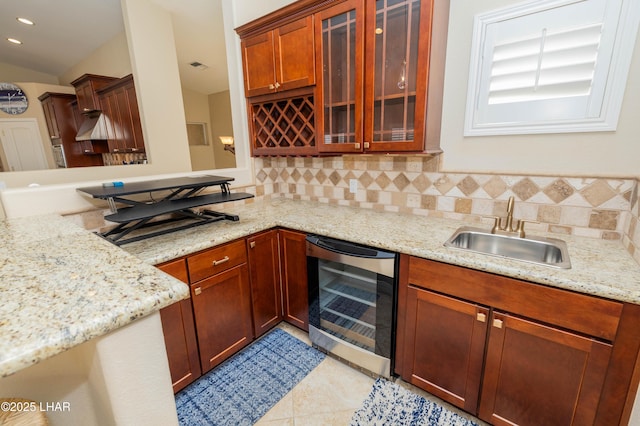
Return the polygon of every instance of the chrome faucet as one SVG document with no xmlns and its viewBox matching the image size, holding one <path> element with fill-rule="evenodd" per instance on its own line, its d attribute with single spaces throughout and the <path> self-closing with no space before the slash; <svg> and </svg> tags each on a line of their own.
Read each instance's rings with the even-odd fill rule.
<svg viewBox="0 0 640 426">
<path fill-rule="evenodd" d="M 506 218 L 502 218 L 498 216 L 494 216 L 494 224 L 491 230 L 491 234 L 500 233 L 514 233 L 518 235 L 518 237 L 523 238 L 525 237 L 524 224 L 526 221 L 521 219 L 517 221 L 517 225 L 514 229 L 513 224 L 514 197 L 510 196 L 508 200 L 507 209 L 507 214 Z M 506 223 L 502 223 L 504 219 Z"/>
</svg>

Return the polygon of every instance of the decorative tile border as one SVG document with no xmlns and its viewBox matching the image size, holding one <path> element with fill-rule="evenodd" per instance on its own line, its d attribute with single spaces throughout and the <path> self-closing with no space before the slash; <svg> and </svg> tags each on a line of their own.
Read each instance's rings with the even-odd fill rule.
<svg viewBox="0 0 640 426">
<path fill-rule="evenodd" d="M 312 200 L 326 203 L 429 216 L 444 217 L 474 223 L 492 224 L 490 216 L 504 216 L 508 198 L 513 195 L 516 200 L 514 217 L 534 222 L 526 225 L 527 229 L 539 231 L 615 240 L 621 240 L 640 264 L 640 237 L 638 191 L 637 179 L 621 179 L 453 173 L 439 173 L 438 157 L 421 156 L 349 155 L 340 157 L 314 158 L 256 158 L 256 184 L 264 189 L 264 193 L 271 193 L 294 199 Z M 348 190 L 351 179 L 357 180 L 358 191 L 354 194 Z"/>
<path fill-rule="evenodd" d="M 419 215 L 450 218 L 470 223 L 492 224 L 491 216 L 505 216 L 508 197 L 515 196 L 514 218 L 531 221 L 525 228 L 530 230 L 614 240 L 621 240 L 635 260 L 640 264 L 640 205 L 638 194 L 638 179 L 619 179 L 449 173 L 438 172 L 438 157 L 418 156 L 387 156 L 359 155 L 321 158 L 255 158 L 256 185 L 242 189 L 256 196 L 240 202 L 252 203 L 258 200 L 282 197 Z M 87 229 L 99 231 L 111 226 L 102 219 L 106 211 L 72 214 L 72 219 Z M 357 181 L 358 190 L 356 194 L 350 193 L 349 186 L 351 178 Z"/>
</svg>

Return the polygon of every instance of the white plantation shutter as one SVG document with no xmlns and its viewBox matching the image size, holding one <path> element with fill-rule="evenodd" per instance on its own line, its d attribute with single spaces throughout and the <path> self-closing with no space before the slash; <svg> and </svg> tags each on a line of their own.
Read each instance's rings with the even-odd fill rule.
<svg viewBox="0 0 640 426">
<path fill-rule="evenodd" d="M 465 135 L 567 132 L 572 131 L 615 130 L 636 35 L 640 13 L 639 0 L 544 0 L 531 2 L 477 16 L 475 26 L 465 127 Z"/>
<path fill-rule="evenodd" d="M 489 85 L 488 104 L 516 102 L 523 102 L 574 96 L 586 96 L 590 94 L 600 42 L 602 23 L 589 26 L 553 32 L 543 29 L 540 34 L 526 39 L 500 44 L 494 47 Z"/>
</svg>

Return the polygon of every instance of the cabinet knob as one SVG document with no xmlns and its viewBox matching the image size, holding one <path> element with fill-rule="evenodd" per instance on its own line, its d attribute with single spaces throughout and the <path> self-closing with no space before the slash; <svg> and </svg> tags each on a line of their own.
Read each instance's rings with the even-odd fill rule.
<svg viewBox="0 0 640 426">
<path fill-rule="evenodd" d="M 275 85 L 273 84 L 269 84 L 269 89 L 273 90 L 275 89 Z"/>
<path fill-rule="evenodd" d="M 275 87 L 276 89 L 280 87 L 280 82 L 279 84 L 276 80 L 275 85 Z"/>
<path fill-rule="evenodd" d="M 216 266 L 224 263 L 229 261 L 231 259 L 227 256 L 224 257 L 224 258 L 217 260 L 215 260 L 212 262 L 213 266 Z"/>
<path fill-rule="evenodd" d="M 368 142 L 364 142 L 364 149 L 369 149 L 370 147 L 370 143 Z"/>
<path fill-rule="evenodd" d="M 201 294 L 202 292 L 201 287 L 198 287 L 194 289 L 194 293 L 196 296 Z"/>
<path fill-rule="evenodd" d="M 484 313 L 478 312 L 476 316 L 477 320 L 481 322 L 486 322 L 486 314 Z"/>
<path fill-rule="evenodd" d="M 253 248 L 251 249 L 255 248 L 256 244 L 256 242 L 255 241 L 251 241 L 249 244 L 250 248 Z"/>
<path fill-rule="evenodd" d="M 493 327 L 501 329 L 503 326 L 503 320 L 498 319 L 494 319 L 493 322 Z"/>
<path fill-rule="evenodd" d="M 355 149 L 358 150 L 360 149 L 360 143 L 355 143 L 354 146 Z"/>
</svg>

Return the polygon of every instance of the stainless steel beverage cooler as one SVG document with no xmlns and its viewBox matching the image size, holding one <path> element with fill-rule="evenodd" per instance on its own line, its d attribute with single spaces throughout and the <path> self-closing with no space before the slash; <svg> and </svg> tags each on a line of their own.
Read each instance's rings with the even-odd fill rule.
<svg viewBox="0 0 640 426">
<path fill-rule="evenodd" d="M 395 334 L 395 315 L 397 291 L 397 254 L 361 245 L 325 237 L 310 235 L 307 239 L 307 253 L 309 292 L 309 335 L 313 344 L 377 375 L 390 378 L 393 367 L 393 361 Z"/>
</svg>

